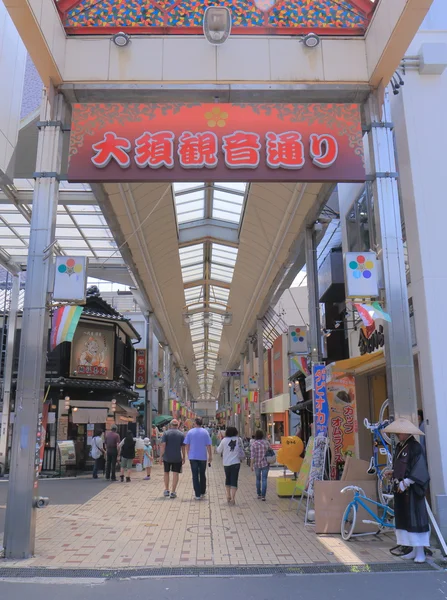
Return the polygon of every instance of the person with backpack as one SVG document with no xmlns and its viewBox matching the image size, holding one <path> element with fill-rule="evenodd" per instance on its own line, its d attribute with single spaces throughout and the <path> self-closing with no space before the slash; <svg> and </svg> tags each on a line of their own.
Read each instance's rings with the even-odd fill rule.
<svg viewBox="0 0 447 600">
<path fill-rule="evenodd" d="M 120 481 L 124 482 L 125 471 L 127 470 L 126 482 L 131 482 L 131 473 L 133 462 L 135 458 L 135 453 L 136 441 L 133 436 L 132 432 L 129 430 L 124 438 L 119 445 L 120 455 L 120 462 L 121 468 L 120 477 Z"/>
<path fill-rule="evenodd" d="M 217 449 L 217 454 L 222 454 L 225 473 L 226 478 L 225 483 L 227 497 L 227 501 L 230 506 L 234 506 L 236 494 L 238 487 L 238 480 L 241 462 L 245 457 L 245 452 L 243 448 L 242 440 L 238 436 L 238 430 L 234 427 L 230 426 L 226 430 L 225 436 Z"/>
<path fill-rule="evenodd" d="M 91 456 L 94 460 L 93 474 L 92 475 L 94 479 L 98 479 L 98 472 L 101 466 L 104 472 L 105 453 L 103 435 L 103 431 L 100 429 L 92 440 L 91 451 Z"/>
</svg>

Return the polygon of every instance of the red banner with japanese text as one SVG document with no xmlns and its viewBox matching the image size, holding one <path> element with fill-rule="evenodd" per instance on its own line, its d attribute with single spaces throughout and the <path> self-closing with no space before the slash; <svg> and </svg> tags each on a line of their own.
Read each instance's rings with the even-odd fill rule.
<svg viewBox="0 0 447 600">
<path fill-rule="evenodd" d="M 147 381 L 147 370 L 146 349 L 137 349 L 136 354 L 136 363 L 135 384 L 137 388 L 145 388 Z"/>
<path fill-rule="evenodd" d="M 364 181 L 365 177 L 360 111 L 358 104 L 222 104 L 180 103 L 158 104 L 98 104 L 73 104 L 68 175 L 69 181 L 211 181 Z"/>
<path fill-rule="evenodd" d="M 331 381 L 327 383 L 327 396 L 329 407 L 329 434 L 331 453 L 331 479 L 335 480 L 339 478 L 347 456 L 356 456 L 356 437 L 358 429 L 356 400 L 355 377 L 349 374 L 333 372 L 331 375 Z"/>
</svg>

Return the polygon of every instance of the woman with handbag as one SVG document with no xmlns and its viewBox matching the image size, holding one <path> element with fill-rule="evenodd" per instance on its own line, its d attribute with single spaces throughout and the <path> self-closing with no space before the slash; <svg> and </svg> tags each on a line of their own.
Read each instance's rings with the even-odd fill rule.
<svg viewBox="0 0 447 600">
<path fill-rule="evenodd" d="M 93 438 L 91 448 L 90 455 L 94 460 L 94 464 L 93 471 L 92 475 L 94 479 L 98 479 L 98 472 L 101 468 L 104 472 L 105 457 L 105 453 L 103 435 L 103 431 L 99 430 Z"/>
<path fill-rule="evenodd" d="M 263 501 L 266 501 L 267 484 L 268 474 L 270 466 L 270 462 L 275 462 L 276 458 L 275 454 L 268 441 L 264 439 L 264 434 L 261 430 L 257 430 L 255 434 L 255 439 L 251 446 L 251 470 L 255 471 L 256 477 L 257 498 Z"/>
<path fill-rule="evenodd" d="M 235 498 L 238 486 L 238 480 L 241 462 L 245 457 L 242 441 L 238 436 L 238 430 L 234 427 L 229 426 L 226 430 L 225 435 L 217 449 L 217 453 L 222 454 L 225 473 L 226 478 L 225 482 L 228 505 L 235 505 Z"/>
</svg>

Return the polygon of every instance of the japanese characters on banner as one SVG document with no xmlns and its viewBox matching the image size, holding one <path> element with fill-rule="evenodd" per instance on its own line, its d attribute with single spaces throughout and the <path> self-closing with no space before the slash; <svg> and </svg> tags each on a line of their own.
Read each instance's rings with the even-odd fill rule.
<svg viewBox="0 0 447 600">
<path fill-rule="evenodd" d="M 183 104 L 179 103 L 159 104 L 92 104 L 73 104 L 68 181 L 201 181 L 273 181 L 365 181 L 361 124 L 359 104 Z"/>
<path fill-rule="evenodd" d="M 147 381 L 146 371 L 147 367 L 146 353 L 146 349 L 137 349 L 136 354 L 136 368 L 135 383 L 137 388 L 145 388 Z"/>
<path fill-rule="evenodd" d="M 331 381 L 327 385 L 327 396 L 329 408 L 329 433 L 331 452 L 331 479 L 335 480 L 339 479 L 339 475 L 347 456 L 356 456 L 356 434 L 358 429 L 356 399 L 355 376 L 343 373 L 332 372 Z"/>
<path fill-rule="evenodd" d="M 290 354 L 308 354 L 307 328 L 303 326 L 299 327 L 291 326 L 293 327 L 289 327 L 288 335 L 289 351 Z"/>
<path fill-rule="evenodd" d="M 325 365 L 312 365 L 313 377 L 314 417 L 315 436 L 323 435 L 327 435 L 328 431 L 329 411 L 326 388 L 326 374 Z"/>
<path fill-rule="evenodd" d="M 64 301 L 78 303 L 85 303 L 86 297 L 87 267 L 87 257 L 78 257 L 56 256 L 53 297 L 53 301 Z"/>
<path fill-rule="evenodd" d="M 345 265 L 347 298 L 371 298 L 379 296 L 378 268 L 376 254 L 373 252 L 349 252 L 345 254 Z"/>
</svg>

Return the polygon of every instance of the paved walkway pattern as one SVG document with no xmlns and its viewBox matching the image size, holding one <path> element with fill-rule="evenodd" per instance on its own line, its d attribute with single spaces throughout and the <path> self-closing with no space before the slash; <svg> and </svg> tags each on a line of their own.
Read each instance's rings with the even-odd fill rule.
<svg viewBox="0 0 447 600">
<path fill-rule="evenodd" d="M 323 564 L 333 563 L 356 564 L 401 561 L 389 555 L 389 548 L 395 544 L 393 535 L 383 535 L 379 538 L 365 537 L 345 543 L 339 535 L 316 536 L 312 527 L 304 527 L 302 513 L 296 515 L 296 505 L 290 506 L 289 499 L 277 497 L 273 472 L 270 479 L 266 503 L 256 499 L 254 476 L 246 465 L 241 468 L 240 485 L 235 506 L 228 506 L 225 497 L 223 466 L 219 457 L 207 471 L 209 486 L 207 497 L 201 501 L 194 501 L 188 462 L 181 476 L 177 500 L 163 498 L 162 467 L 154 467 L 151 481 L 143 481 L 144 473 L 135 473 L 130 483 L 113 483 L 83 504 L 73 505 L 51 505 L 38 513 L 36 556 L 24 562 L 0 561 L 0 566 L 41 566 L 59 568 L 99 568 L 252 565 Z M 91 480 L 92 487 L 98 483 Z"/>
</svg>

